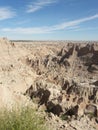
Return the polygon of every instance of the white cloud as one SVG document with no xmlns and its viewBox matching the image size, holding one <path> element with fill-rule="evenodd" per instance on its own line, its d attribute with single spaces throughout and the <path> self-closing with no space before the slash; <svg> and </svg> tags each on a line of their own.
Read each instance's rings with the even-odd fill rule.
<svg viewBox="0 0 98 130">
<path fill-rule="evenodd" d="M 98 30 L 98 27 L 87 27 L 85 28 L 78 28 L 71 30 L 75 32 L 86 31 L 93 30 L 91 31 L 95 30 L 93 31 Z"/>
<path fill-rule="evenodd" d="M 67 22 L 59 24 L 60 25 L 56 25 L 52 28 L 54 28 L 54 30 L 61 30 L 66 28 L 75 26 L 88 21 L 93 20 L 98 18 L 98 14 L 95 14 L 95 15 L 88 17 L 80 19 Z"/>
<path fill-rule="evenodd" d="M 44 27 L 36 28 L 38 27 L 28 28 L 24 28 L 18 27 L 20 28 L 3 28 L 2 31 L 5 32 L 17 33 L 21 34 L 19 33 L 24 34 L 39 34 L 49 32 L 48 29 L 47 29 Z"/>
<path fill-rule="evenodd" d="M 78 28 L 80 24 L 84 23 L 85 22 L 93 20 L 98 18 L 98 14 L 88 17 L 80 19 L 67 22 L 52 26 L 48 26 L 38 27 L 22 28 L 17 27 L 19 28 L 5 28 L 1 29 L 1 31 L 6 32 L 14 33 L 19 34 L 37 34 L 48 33 L 52 33 L 56 31 L 68 29 L 66 30 L 70 29 L 69 30 L 72 28 L 73 29 L 74 28 Z"/>
<path fill-rule="evenodd" d="M 32 13 L 39 10 L 45 6 L 47 6 L 51 4 L 55 3 L 59 0 L 37 0 L 37 2 L 34 2 L 28 5 L 27 7 L 27 11 L 25 12 L 29 13 Z"/>
<path fill-rule="evenodd" d="M 0 7 L 0 20 L 3 20 L 11 18 L 15 16 L 15 12 L 9 7 Z"/>
</svg>

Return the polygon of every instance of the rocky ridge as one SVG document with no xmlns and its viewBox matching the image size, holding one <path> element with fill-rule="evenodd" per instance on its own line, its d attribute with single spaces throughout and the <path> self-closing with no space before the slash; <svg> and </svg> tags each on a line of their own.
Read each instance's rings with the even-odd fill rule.
<svg viewBox="0 0 98 130">
<path fill-rule="evenodd" d="M 75 43 L 67 42 L 60 43 L 60 41 L 54 44 L 50 42 L 46 44 L 42 42 L 34 42 L 31 44 L 29 43 L 27 44 L 10 41 L 4 38 L 0 40 L 0 49 L 1 53 L 0 60 L 1 60 L 0 65 L 0 87 L 1 91 L 0 102 L 0 106 L 4 106 L 21 105 L 33 104 L 34 107 L 35 105 L 38 112 L 44 111 L 45 118 L 50 129 L 57 130 L 80 130 L 84 129 L 89 130 L 98 130 L 98 43 Z"/>
</svg>

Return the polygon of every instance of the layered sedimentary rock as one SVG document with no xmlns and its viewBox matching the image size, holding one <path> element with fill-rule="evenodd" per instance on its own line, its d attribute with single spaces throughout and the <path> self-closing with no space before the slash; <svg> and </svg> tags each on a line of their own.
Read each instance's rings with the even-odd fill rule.
<svg viewBox="0 0 98 130">
<path fill-rule="evenodd" d="M 44 108 L 46 112 L 52 113 L 60 117 L 61 116 L 65 117 L 70 116 L 70 117 L 74 116 L 79 117 L 86 115 L 90 118 L 95 118 L 96 121 L 98 114 L 98 69 L 97 71 L 98 63 L 98 56 L 97 52 L 98 46 L 94 44 L 66 44 L 62 47 L 61 48 L 58 44 L 58 50 L 54 52 L 56 53 L 45 55 L 36 55 L 35 59 L 31 57 L 30 59 L 29 56 L 26 60 L 27 65 L 31 67 L 33 71 L 35 71 L 39 78 L 38 77 L 32 85 L 32 90 L 31 88 L 26 91 L 26 94 L 30 96 L 32 100 L 33 99 L 37 99 L 38 108 L 39 107 L 43 105 L 45 106 Z"/>
<path fill-rule="evenodd" d="M 98 43 L 91 42 L 85 43 L 78 43 L 59 41 L 55 42 L 49 41 L 51 42 L 26 42 L 10 41 L 5 38 L 0 39 L 0 85 L 0 107 L 4 106 L 8 106 L 8 108 L 13 106 L 30 105 L 35 106 L 38 112 L 43 111 L 45 115 L 45 119 L 46 119 L 49 126 L 53 128 L 53 130 L 80 130 L 84 129 L 89 130 L 97 130 L 98 126 Z"/>
</svg>

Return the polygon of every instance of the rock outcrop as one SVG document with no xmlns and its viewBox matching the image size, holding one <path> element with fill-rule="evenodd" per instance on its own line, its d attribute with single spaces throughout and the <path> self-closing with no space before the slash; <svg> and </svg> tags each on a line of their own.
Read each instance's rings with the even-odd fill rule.
<svg viewBox="0 0 98 130">
<path fill-rule="evenodd" d="M 98 43 L 77 43 L 55 42 L 44 42 L 23 43 L 10 41 L 5 38 L 2 39 L 0 39 L 0 88 L 1 92 L 0 97 L 0 107 L 4 106 L 8 106 L 8 108 L 12 106 L 18 106 L 30 104 L 38 110 L 38 112 L 43 111 L 45 115 L 45 119 L 47 120 L 48 125 L 54 129 L 52 130 L 80 130 L 84 129 L 89 130 L 98 130 Z"/>
<path fill-rule="evenodd" d="M 77 120 L 79 116 L 80 117 L 85 116 L 83 115 L 88 116 L 89 119 L 94 118 L 94 120 L 97 120 L 98 112 L 98 67 L 97 60 L 98 58 L 97 53 L 98 47 L 97 45 L 93 44 L 67 44 L 62 48 L 60 47 L 59 51 L 56 52 L 51 55 L 51 54 L 40 56 L 40 57 L 36 55 L 36 59 L 31 58 L 30 60 L 29 58 L 29 65 L 36 74 L 39 75 L 39 80 L 38 78 L 34 81 L 36 82 L 31 85 L 33 86 L 31 92 L 35 87 L 37 91 L 33 91 L 32 96 L 28 89 L 25 94 L 26 94 L 34 100 L 37 98 L 38 107 L 39 107 L 44 104 L 46 112 L 51 113 L 60 117 L 63 117 L 63 119 L 68 119 L 73 117 L 74 115 Z"/>
</svg>

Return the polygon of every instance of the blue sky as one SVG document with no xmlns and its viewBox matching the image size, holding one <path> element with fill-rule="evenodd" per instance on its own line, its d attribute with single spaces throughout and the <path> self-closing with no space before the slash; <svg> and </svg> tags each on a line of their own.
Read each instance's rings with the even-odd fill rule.
<svg viewBox="0 0 98 130">
<path fill-rule="evenodd" d="M 10 39 L 39 40 L 98 40 L 98 0 L 15 0 L 0 0 L 0 37 L 7 37 Z"/>
</svg>

